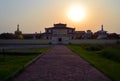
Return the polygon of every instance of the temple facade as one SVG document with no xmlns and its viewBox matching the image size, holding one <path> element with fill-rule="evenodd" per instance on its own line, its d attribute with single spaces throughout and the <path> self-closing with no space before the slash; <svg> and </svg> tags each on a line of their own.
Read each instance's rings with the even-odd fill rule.
<svg viewBox="0 0 120 81">
<path fill-rule="evenodd" d="M 59 24 L 54 24 L 54 26 L 53 27 L 45 28 L 44 39 L 50 39 L 52 44 L 67 44 L 70 42 L 68 41 L 75 38 L 75 37 L 74 33 L 75 35 L 75 28 L 69 27 L 68 28 L 66 24 L 58 23 Z"/>
</svg>

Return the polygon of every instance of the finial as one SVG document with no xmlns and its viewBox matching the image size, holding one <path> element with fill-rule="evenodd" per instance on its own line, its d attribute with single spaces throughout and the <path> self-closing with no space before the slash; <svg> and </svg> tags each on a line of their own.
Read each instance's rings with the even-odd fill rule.
<svg viewBox="0 0 120 81">
<path fill-rule="evenodd" d="M 103 25 L 101 25 L 101 29 L 103 32 Z"/>
<path fill-rule="evenodd" d="M 17 31 L 19 31 L 19 24 L 17 24 Z"/>
</svg>

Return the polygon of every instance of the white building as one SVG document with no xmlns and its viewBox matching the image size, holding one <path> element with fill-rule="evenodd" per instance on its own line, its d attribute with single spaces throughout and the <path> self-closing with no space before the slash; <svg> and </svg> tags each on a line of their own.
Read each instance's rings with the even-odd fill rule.
<svg viewBox="0 0 120 81">
<path fill-rule="evenodd" d="M 85 39 L 91 39 L 93 34 L 94 33 L 90 30 L 87 30 L 83 37 Z"/>
<path fill-rule="evenodd" d="M 69 42 L 69 40 L 74 39 L 75 28 L 67 27 L 67 25 L 65 24 L 57 23 L 59 24 L 54 24 L 54 27 L 45 28 L 45 32 L 44 37 L 46 39 L 50 39 L 52 44 L 68 44 Z"/>
</svg>

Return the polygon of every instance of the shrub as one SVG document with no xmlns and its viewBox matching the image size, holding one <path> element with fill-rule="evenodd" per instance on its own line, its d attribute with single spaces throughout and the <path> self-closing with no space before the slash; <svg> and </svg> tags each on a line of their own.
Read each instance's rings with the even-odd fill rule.
<svg viewBox="0 0 120 81">
<path fill-rule="evenodd" d="M 103 49 L 104 48 L 100 45 L 89 45 L 84 48 L 88 51 L 99 51 Z"/>
<path fill-rule="evenodd" d="M 114 61 L 120 62 L 120 54 L 119 53 L 120 51 L 116 49 L 110 48 L 112 49 L 108 48 L 110 49 L 105 49 L 100 52 L 101 55 L 106 58 Z"/>
</svg>

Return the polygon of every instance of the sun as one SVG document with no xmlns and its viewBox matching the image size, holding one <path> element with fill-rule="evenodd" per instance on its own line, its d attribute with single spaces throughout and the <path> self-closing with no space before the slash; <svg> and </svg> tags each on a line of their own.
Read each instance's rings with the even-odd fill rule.
<svg viewBox="0 0 120 81">
<path fill-rule="evenodd" d="M 76 5 L 72 6 L 68 9 L 67 15 L 70 20 L 75 21 L 83 21 L 86 17 L 86 11 L 85 10 L 82 6 Z"/>
</svg>

